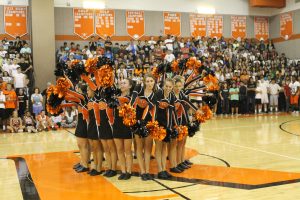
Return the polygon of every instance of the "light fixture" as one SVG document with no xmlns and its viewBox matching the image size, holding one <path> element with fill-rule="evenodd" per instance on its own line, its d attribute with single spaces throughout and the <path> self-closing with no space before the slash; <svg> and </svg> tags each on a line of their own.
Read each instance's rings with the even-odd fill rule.
<svg viewBox="0 0 300 200">
<path fill-rule="evenodd" d="M 197 8 L 197 12 L 200 14 L 216 14 L 216 11 L 214 7 L 202 6 L 201 6 Z"/>
<path fill-rule="evenodd" d="M 70 0 L 67 0 L 66 5 L 68 7 L 72 6 L 71 5 L 71 4 Z"/>
<path fill-rule="evenodd" d="M 88 9 L 104 9 L 105 7 L 105 3 L 101 1 L 83 1 L 83 8 Z"/>
</svg>

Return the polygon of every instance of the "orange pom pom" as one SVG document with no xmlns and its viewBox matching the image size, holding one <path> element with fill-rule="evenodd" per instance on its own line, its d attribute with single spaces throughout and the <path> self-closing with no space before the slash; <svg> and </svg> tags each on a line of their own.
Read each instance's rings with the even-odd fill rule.
<svg viewBox="0 0 300 200">
<path fill-rule="evenodd" d="M 195 119 L 201 123 L 205 122 L 207 120 L 211 119 L 212 115 L 212 111 L 210 110 L 209 106 L 205 105 L 204 107 L 203 105 L 201 109 L 196 111 L 195 115 Z"/>
<path fill-rule="evenodd" d="M 68 90 L 72 85 L 72 84 L 69 79 L 63 78 L 59 78 L 56 83 L 56 86 L 54 90 L 54 94 L 58 94 L 58 97 L 61 98 L 65 96 L 68 91 Z"/>
<path fill-rule="evenodd" d="M 111 66 L 107 65 L 103 65 L 100 69 L 97 70 L 97 74 L 96 78 L 101 88 L 102 87 L 111 87 L 114 83 L 114 77 L 113 68 Z"/>
<path fill-rule="evenodd" d="M 209 75 L 203 78 L 203 81 L 205 85 L 206 85 L 209 91 L 212 91 L 219 90 L 218 80 L 214 75 L 213 77 L 210 73 Z"/>
<path fill-rule="evenodd" d="M 136 124 L 137 123 L 136 116 L 136 112 L 135 108 L 134 108 L 129 104 L 125 104 L 119 107 L 119 116 L 122 117 L 123 117 L 123 124 L 126 126 L 132 126 Z"/>
<path fill-rule="evenodd" d="M 51 114 L 52 115 L 58 114 L 59 113 L 61 109 L 61 105 L 59 105 L 55 108 L 54 108 L 51 106 L 47 104 L 46 105 L 47 112 Z"/>
<path fill-rule="evenodd" d="M 71 68 L 72 67 L 78 64 L 79 62 L 80 64 L 80 60 L 74 59 L 76 60 L 72 60 L 71 64 Z"/>
<path fill-rule="evenodd" d="M 151 72 L 152 74 L 156 79 L 159 78 L 158 68 L 156 67 L 154 67 Z"/>
<path fill-rule="evenodd" d="M 86 60 L 85 64 L 85 68 L 86 72 L 90 73 L 94 73 L 97 69 L 97 65 L 98 59 L 97 57 L 95 58 L 90 58 Z"/>
<path fill-rule="evenodd" d="M 186 137 L 188 134 L 188 128 L 187 126 L 183 126 L 182 125 L 174 127 L 176 128 L 178 132 L 177 141 L 182 141 L 184 137 Z"/>
<path fill-rule="evenodd" d="M 173 61 L 173 62 L 171 66 L 172 73 L 173 72 L 178 72 L 179 70 L 178 60 L 177 60 Z"/>
<path fill-rule="evenodd" d="M 153 139 L 161 141 L 165 138 L 167 134 L 166 129 L 161 126 L 160 127 L 157 121 L 151 121 L 149 122 L 148 122 L 146 126 L 150 134 Z"/>
</svg>

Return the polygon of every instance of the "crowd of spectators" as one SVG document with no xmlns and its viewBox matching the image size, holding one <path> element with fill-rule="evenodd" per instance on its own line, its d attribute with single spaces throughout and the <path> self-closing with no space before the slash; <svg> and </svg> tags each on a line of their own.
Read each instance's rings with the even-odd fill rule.
<svg viewBox="0 0 300 200">
<path fill-rule="evenodd" d="M 254 39 L 249 39 L 235 40 L 231 39 L 225 40 L 223 37 L 219 39 L 206 37 L 198 38 L 180 38 L 167 35 L 166 38 L 161 37 L 156 38 L 152 37 L 144 41 L 112 42 L 109 36 L 106 40 L 92 36 L 90 41 L 86 45 L 82 46 L 73 42 L 69 43 L 66 42 L 57 50 L 56 55 L 57 62 L 63 62 L 68 63 L 75 59 L 84 61 L 89 58 L 101 55 L 111 58 L 115 64 L 116 82 L 128 77 L 139 83 L 144 74 L 151 71 L 153 67 L 158 65 L 163 62 L 165 63 L 172 62 L 176 59 L 183 59 L 191 57 L 195 57 L 201 60 L 203 65 L 208 67 L 214 71 L 219 81 L 220 87 L 217 104 L 214 110 L 214 114 L 246 114 L 268 112 L 299 112 L 300 62 L 293 60 L 287 58 L 284 53 L 280 54 L 277 52 L 272 40 L 264 41 L 258 41 Z"/>
</svg>

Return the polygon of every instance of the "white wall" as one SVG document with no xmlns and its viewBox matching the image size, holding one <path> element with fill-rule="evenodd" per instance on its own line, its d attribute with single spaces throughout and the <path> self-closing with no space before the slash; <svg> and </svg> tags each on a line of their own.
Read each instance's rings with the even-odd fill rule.
<svg viewBox="0 0 300 200">
<path fill-rule="evenodd" d="M 28 0 L 0 0 L 0 5 L 28 5 Z"/>
<path fill-rule="evenodd" d="M 197 12 L 197 7 L 202 6 L 210 6 L 215 8 L 217 14 L 224 14 L 247 15 L 257 15 L 270 16 L 274 9 L 258 8 L 249 8 L 249 0 L 95 0 L 98 1 L 104 1 L 107 8 L 116 9 L 135 9 L 140 10 L 163 11 L 169 11 L 192 12 Z M 67 7 L 67 2 L 70 2 L 71 7 L 82 7 L 82 2 L 86 0 L 54 0 L 55 7 Z"/>
<path fill-rule="evenodd" d="M 278 15 L 276 14 L 287 12 L 296 10 L 300 9 L 300 2 L 296 3 L 295 0 L 286 0 L 286 7 L 281 9 L 275 9 L 272 11 L 272 15 Z"/>
</svg>

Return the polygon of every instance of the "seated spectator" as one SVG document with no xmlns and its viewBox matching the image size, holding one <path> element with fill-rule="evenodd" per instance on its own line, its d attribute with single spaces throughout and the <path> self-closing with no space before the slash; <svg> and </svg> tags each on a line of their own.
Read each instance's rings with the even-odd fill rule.
<svg viewBox="0 0 300 200">
<path fill-rule="evenodd" d="M 39 88 L 35 88 L 34 90 L 34 94 L 31 95 L 31 97 L 33 112 L 36 116 L 37 115 L 43 110 L 43 98 L 40 92 Z"/>
<path fill-rule="evenodd" d="M 58 114 L 60 115 L 52 116 L 51 115 L 51 119 L 54 127 L 56 128 L 60 128 L 62 124 L 63 120 L 62 117 L 63 119 L 62 115 L 64 114 Z"/>
<path fill-rule="evenodd" d="M 67 107 L 64 113 L 64 115 L 62 125 L 63 128 L 75 128 L 77 123 L 76 119 L 77 117 L 75 112 L 71 110 L 73 109 L 69 107 Z"/>
<path fill-rule="evenodd" d="M 35 121 L 33 117 L 30 112 L 30 111 L 27 110 L 25 116 L 23 118 L 24 123 L 25 127 L 25 131 L 29 133 L 37 133 L 37 129 L 35 127 Z"/>
<path fill-rule="evenodd" d="M 22 124 L 22 119 L 18 116 L 18 112 L 15 110 L 14 112 L 13 110 L 13 115 L 10 119 L 9 125 L 7 126 L 7 130 L 11 132 L 12 133 L 19 133 L 23 132 L 24 128 L 24 126 Z"/>
<path fill-rule="evenodd" d="M 51 119 L 46 115 L 45 116 L 45 112 L 43 109 L 36 117 L 37 126 L 37 130 L 40 131 L 49 131 L 50 129 L 55 130 L 56 130 L 56 129 L 53 124 Z"/>
<path fill-rule="evenodd" d="M 20 53 L 23 54 L 31 54 L 31 49 L 28 45 L 28 43 L 25 43 L 23 47 L 21 48 Z"/>
</svg>

